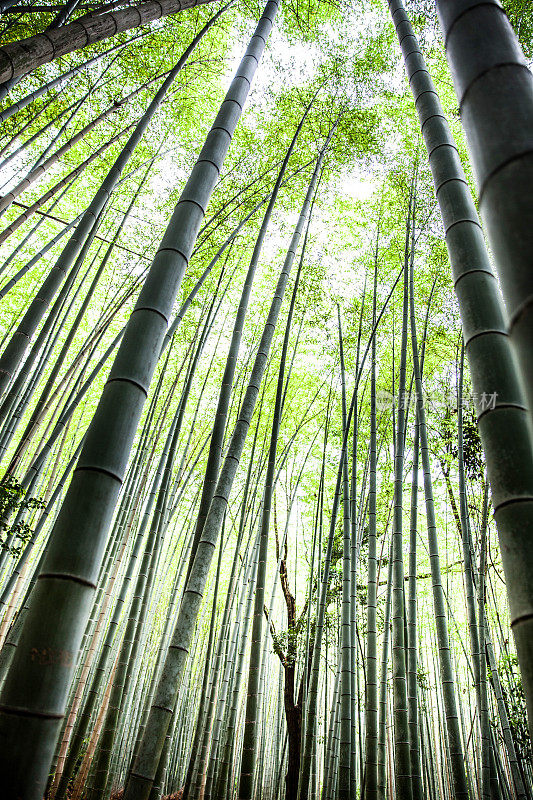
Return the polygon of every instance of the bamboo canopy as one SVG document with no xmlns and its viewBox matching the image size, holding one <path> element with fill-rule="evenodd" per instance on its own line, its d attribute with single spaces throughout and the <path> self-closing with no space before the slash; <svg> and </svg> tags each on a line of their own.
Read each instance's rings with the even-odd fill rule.
<svg viewBox="0 0 533 800">
<path fill-rule="evenodd" d="M 533 10 L 521 0 L 450 0 L 429 5 L 419 0 L 253 0 L 162 0 L 25 4 L 7 1 L 0 4 L 0 764 L 2 797 L 15 800 L 525 800 L 533 799 L 533 417 L 531 313 Z"/>
</svg>

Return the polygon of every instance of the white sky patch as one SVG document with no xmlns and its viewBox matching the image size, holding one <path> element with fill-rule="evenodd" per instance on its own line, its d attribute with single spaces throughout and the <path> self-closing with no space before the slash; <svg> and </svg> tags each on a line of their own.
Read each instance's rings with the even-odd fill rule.
<svg viewBox="0 0 533 800">
<path fill-rule="evenodd" d="M 366 178 L 357 173 L 350 175 L 350 174 L 343 176 L 343 179 L 339 182 L 338 191 L 342 194 L 354 200 L 366 200 L 370 198 L 375 191 L 378 185 L 378 181 Z"/>
</svg>

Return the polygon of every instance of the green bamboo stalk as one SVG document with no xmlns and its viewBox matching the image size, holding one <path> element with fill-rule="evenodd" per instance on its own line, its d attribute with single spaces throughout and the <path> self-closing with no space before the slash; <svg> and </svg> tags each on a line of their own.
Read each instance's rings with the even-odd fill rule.
<svg viewBox="0 0 533 800">
<path fill-rule="evenodd" d="M 351 737 L 352 731 L 351 708 L 351 659 L 352 655 L 351 628 L 351 564 L 352 546 L 350 491 L 348 473 L 348 460 L 346 452 L 342 470 L 343 537 L 342 580 L 341 623 L 341 675 L 340 698 L 340 733 L 338 790 L 339 800 L 349 800 L 351 788 Z M 340 310 L 337 306 L 341 386 L 343 437 L 350 434 L 347 428 L 346 391 L 346 382 Z M 357 414 L 354 406 L 353 418 Z"/>
<path fill-rule="evenodd" d="M 490 783 L 490 751 L 491 747 L 490 736 L 490 722 L 488 702 L 485 648 L 485 628 L 483 623 L 485 616 L 485 581 L 487 545 L 487 530 L 489 505 L 488 486 L 485 485 L 481 531 L 478 596 L 478 617 L 480 621 L 479 632 L 479 642 L 481 655 L 479 680 L 480 684 L 480 704 L 481 754 L 481 800 L 489 800 L 491 796 Z"/>
<path fill-rule="evenodd" d="M 454 796 L 468 800 L 467 778 L 459 725 L 459 715 L 455 690 L 455 685 L 448 633 L 446 609 L 439 556 L 430 461 L 427 436 L 427 429 L 418 351 L 414 301 L 414 254 L 412 252 L 410 266 L 410 312 L 412 355 L 416 394 L 418 423 L 424 480 L 429 551 L 432 577 L 432 583 L 440 672 L 446 721 L 446 729 Z"/>
<path fill-rule="evenodd" d="M 377 510 L 376 501 L 377 463 L 376 396 L 376 336 L 372 340 L 371 363 L 370 415 L 368 514 L 368 569 L 366 677 L 365 732 L 365 771 L 364 794 L 365 800 L 377 800 L 378 796 L 378 683 L 377 640 L 377 540 L 376 517 Z M 379 233 L 378 231 L 375 254 L 372 317 L 373 324 L 375 324 L 376 313 Z"/>
<path fill-rule="evenodd" d="M 392 551 L 392 630 L 391 644 L 393 679 L 394 762 L 394 771 L 396 792 L 399 800 L 410 800 L 412 795 L 411 766 L 408 719 L 406 645 L 404 623 L 405 608 L 403 552 L 403 498 L 403 481 L 406 413 L 406 375 L 408 308 L 408 258 L 411 234 L 411 214 L 414 186 L 412 186 L 406 226 L 402 315 L 402 326 L 398 388 L 397 418 L 394 455 L 394 493 Z"/>
<path fill-rule="evenodd" d="M 10 379 L 23 357 L 28 340 L 31 338 L 43 316 L 50 300 L 55 294 L 74 260 L 78 254 L 96 218 L 107 203 L 120 178 L 135 148 L 141 140 L 150 122 L 158 110 L 169 88 L 187 61 L 189 56 L 211 26 L 229 6 L 225 6 L 215 14 L 193 39 L 177 63 L 167 76 L 138 123 L 125 129 L 134 128 L 126 144 L 121 151 L 82 217 L 69 241 L 29 307 L 11 340 L 0 358 L 0 395 L 4 393 Z"/>
<path fill-rule="evenodd" d="M 106 56 L 123 49 L 135 41 L 149 35 L 149 31 L 133 36 L 125 42 L 122 42 L 96 55 L 82 63 L 77 65 L 69 70 L 50 81 L 45 83 L 27 95 L 4 109 L 0 113 L 0 123 L 5 121 L 51 90 L 65 83 L 69 78 L 73 77 L 81 71 L 93 64 L 97 63 Z"/>
<path fill-rule="evenodd" d="M 98 407 L 88 431 L 78 464 L 53 530 L 44 565 L 34 590 L 19 645 L 1 695 L 0 727 L 9 725 L 11 745 L 0 757 L 5 760 L 5 784 L 14 792 L 41 791 L 53 753 L 54 741 L 63 715 L 70 678 L 93 592 L 107 531 L 120 489 L 133 438 L 167 327 L 170 314 L 202 217 L 250 86 L 265 39 L 257 35 L 245 57 L 242 71 L 238 73 L 175 211 L 130 319 Z M 73 520 L 78 529 L 77 548 L 64 546 L 64 537 L 70 539 Z M 32 770 L 28 770 L 24 752 L 30 741 L 34 755 Z M 259 32 L 268 33 L 273 23 L 268 15 L 260 24 Z M 44 682 L 41 658 L 49 661 Z M 26 652 L 37 653 L 34 661 L 26 662 Z M 276 9 L 275 3 L 267 5 L 267 13 Z"/>
<path fill-rule="evenodd" d="M 33 71 L 38 67 L 68 53 L 105 39 L 116 34 L 148 23 L 152 21 L 210 1 L 211 0 L 161 0 L 157 2 L 151 0 L 121 11 L 112 12 L 82 21 L 77 21 L 44 34 L 38 35 L 0 47 L 0 82 L 7 82 Z"/>
<path fill-rule="evenodd" d="M 379 686 L 379 697 L 378 702 L 379 712 L 378 735 L 378 794 L 379 800 L 386 800 L 387 796 L 386 744 L 387 724 L 387 676 L 389 655 L 390 623 L 392 588 L 392 540 L 389 547 L 389 562 L 384 617 L 384 628 L 382 641 Z"/>
<path fill-rule="evenodd" d="M 199 513 L 188 572 L 190 572 L 213 496 L 219 473 L 222 456 L 222 445 L 227 423 L 230 400 L 232 395 L 234 376 L 255 273 L 258 265 L 264 241 L 282 182 L 291 156 L 314 99 L 306 108 L 286 152 L 270 197 L 254 247 L 246 275 L 237 311 L 220 390 L 210 443 L 208 460 L 206 465 Z"/>
<path fill-rule="evenodd" d="M 466 4 L 450 1 L 436 3 L 439 19 L 476 180 L 480 210 L 491 246 L 510 318 L 509 327 L 510 338 L 516 352 L 530 411 L 533 407 L 533 386 L 530 351 L 532 285 L 530 276 L 531 210 L 528 198 L 533 172 L 533 151 L 531 133 L 533 118 L 533 78 L 515 33 L 499 1 L 482 2 L 471 0 Z M 525 619 L 516 626 L 525 625 L 524 644 L 531 639 L 531 620 Z M 524 664 L 527 676 L 531 668 Z"/>
<path fill-rule="evenodd" d="M 421 774 L 419 739 L 417 669 L 418 654 L 417 619 L 417 535 L 418 474 L 419 464 L 419 426 L 415 422 L 415 434 L 413 448 L 409 550 L 409 572 L 407 622 L 407 679 L 409 732 L 411 759 L 412 785 L 413 800 L 422 800 L 423 794 Z"/>
<path fill-rule="evenodd" d="M 498 289 L 489 261 L 477 215 L 444 114 L 401 0 L 390 0 L 389 5 L 400 42 L 421 123 L 444 225 L 446 240 L 462 322 L 465 345 L 473 387 L 477 399 L 476 408 L 479 429 L 484 449 L 504 567 L 513 627 L 528 705 L 530 725 L 533 718 L 533 661 L 531 632 L 532 584 L 528 577 L 532 570 L 532 551 L 528 539 L 520 533 L 533 523 L 533 452 L 528 415 L 525 409 L 514 356 L 507 333 L 507 324 Z M 449 3 L 452 13 L 457 7 L 455 3 Z"/>
<path fill-rule="evenodd" d="M 251 800 L 252 794 L 258 735 L 257 731 L 259 711 L 263 689 L 259 679 L 261 664 L 261 647 L 263 639 L 263 622 L 265 599 L 266 566 L 271 512 L 275 481 L 276 454 L 283 406 L 283 395 L 286 361 L 290 332 L 301 274 L 302 260 L 300 262 L 294 285 L 287 318 L 278 374 L 275 402 L 272 420 L 271 433 L 259 528 L 259 543 L 258 566 L 254 595 L 254 605 L 252 627 L 252 641 L 248 672 L 245 718 L 239 784 L 239 800 Z M 309 202 L 313 195 L 320 168 L 320 159 L 316 166 L 306 200 L 303 205 L 299 226 L 302 227 L 309 211 Z M 295 767 L 297 776 L 298 763 Z"/>
</svg>

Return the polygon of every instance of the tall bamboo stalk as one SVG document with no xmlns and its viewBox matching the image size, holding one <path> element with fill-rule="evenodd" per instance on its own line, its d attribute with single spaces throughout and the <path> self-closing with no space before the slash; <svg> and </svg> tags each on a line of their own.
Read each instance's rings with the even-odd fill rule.
<svg viewBox="0 0 533 800">
<path fill-rule="evenodd" d="M 150 0 L 121 11 L 117 11 L 91 18 L 77 21 L 51 31 L 0 47 L 0 82 L 7 82 L 30 72 L 42 65 L 73 51 L 103 40 L 116 34 L 199 5 L 211 0 L 163 0 L 159 1 Z"/>
<path fill-rule="evenodd" d="M 207 204 L 237 123 L 277 8 L 276 3 L 270 2 L 249 47 L 176 208 L 127 326 L 111 372 L 86 437 L 79 461 L 52 533 L 44 564 L 33 592 L 18 648 L 2 690 L 0 717 L 0 730 L 9 728 L 10 747 L 3 751 L 1 758 L 5 765 L 5 784 L 13 794 L 40 796 L 52 756 L 55 739 L 62 718 L 75 659 L 93 592 L 108 529 L 121 486 L 134 435 L 159 355 L 173 305 Z M 27 768 L 24 750 L 29 743 L 34 754 L 31 772 Z M 77 529 L 77 548 L 64 545 L 70 539 L 73 524 Z M 27 652 L 33 653 L 33 660 L 27 661 Z M 58 623 L 57 609 L 63 609 Z"/>
<path fill-rule="evenodd" d="M 461 317 L 467 357 L 476 398 L 476 413 L 485 455 L 504 567 L 513 628 L 523 677 L 531 730 L 533 718 L 533 676 L 530 626 L 532 622 L 533 585 L 528 577 L 532 570 L 533 551 L 528 539 L 520 533 L 533 523 L 533 451 L 528 414 L 525 407 L 515 359 L 508 337 L 506 317 L 485 246 L 479 221 L 457 152 L 437 94 L 401 0 L 390 0 L 389 5 L 399 40 L 421 124 L 444 226 L 447 245 Z M 452 12 L 458 6 L 450 2 Z"/>
</svg>

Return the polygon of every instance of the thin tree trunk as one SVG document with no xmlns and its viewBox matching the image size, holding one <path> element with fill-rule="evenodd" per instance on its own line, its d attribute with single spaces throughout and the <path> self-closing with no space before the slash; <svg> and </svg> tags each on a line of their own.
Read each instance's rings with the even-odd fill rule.
<svg viewBox="0 0 533 800">
<path fill-rule="evenodd" d="M 361 789 L 361 795 L 367 800 L 377 800 L 378 796 L 378 691 L 377 646 L 377 562 L 376 493 L 377 471 L 376 414 L 376 336 L 372 341 L 371 364 L 370 411 L 369 474 L 368 505 L 368 567 L 366 676 L 365 731 L 365 762 L 364 795 Z M 378 263 L 378 253 L 379 231 L 376 239 L 373 292 L 372 319 L 375 325 Z"/>
<path fill-rule="evenodd" d="M 392 630 L 391 645 L 393 672 L 394 763 L 394 771 L 397 800 L 408 800 L 412 797 L 407 692 L 407 659 L 404 621 L 405 617 L 405 603 L 403 549 L 403 482 L 406 410 L 406 374 L 408 307 L 408 262 L 410 242 L 411 208 L 413 203 L 414 181 L 409 202 L 405 241 L 403 302 L 402 307 L 402 331 L 398 388 L 397 417 L 394 457 L 394 501 L 392 547 Z"/>
</svg>

